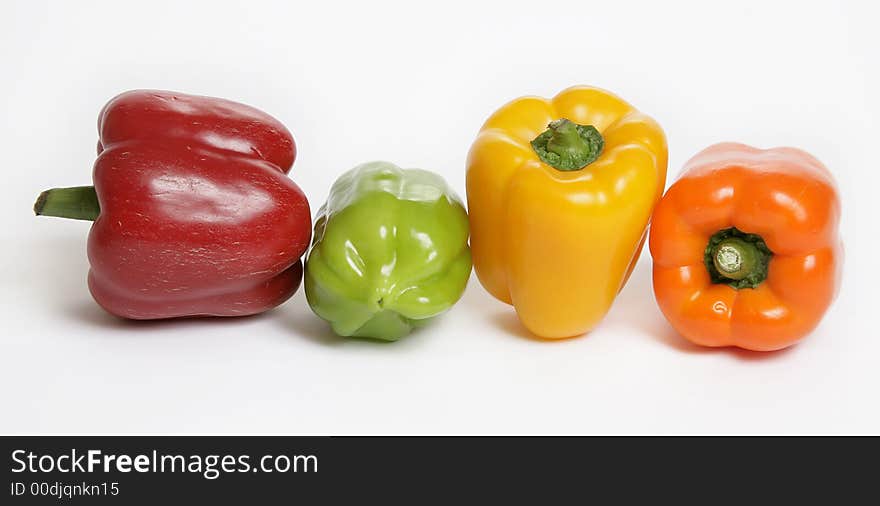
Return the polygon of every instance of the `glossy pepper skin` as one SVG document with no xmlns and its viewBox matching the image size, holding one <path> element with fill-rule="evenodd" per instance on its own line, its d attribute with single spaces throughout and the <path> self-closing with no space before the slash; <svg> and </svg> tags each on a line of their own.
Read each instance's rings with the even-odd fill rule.
<svg viewBox="0 0 880 506">
<path fill-rule="evenodd" d="M 732 346 L 759 351 L 775 350 L 791 346 L 817 326 L 838 291 L 843 248 L 837 234 L 841 206 L 834 181 L 828 170 L 813 156 L 794 148 L 757 149 L 742 144 L 722 143 L 708 148 L 692 158 L 654 211 L 650 240 L 655 296 L 664 315 L 678 332 L 696 344 L 715 347 Z"/>
<path fill-rule="evenodd" d="M 333 185 L 327 202 L 320 210 L 316 219 L 313 245 L 306 260 L 305 289 L 308 301 L 314 313 L 330 323 L 336 334 L 394 341 L 449 309 L 462 295 L 471 271 L 467 215 L 462 203 L 441 177 L 428 171 L 413 169 L 404 170 L 388 162 L 374 162 L 361 165 L 341 176 Z"/>
<path fill-rule="evenodd" d="M 545 338 L 566 338 L 589 332 L 604 316 L 627 279 L 639 255 L 651 213 L 664 188 L 668 153 L 664 133 L 657 123 L 615 95 L 596 88 L 581 86 L 566 89 L 553 98 L 525 97 L 508 103 L 487 119 L 471 149 L 467 160 L 467 193 L 475 270 L 483 286 L 495 297 L 514 306 L 521 322 L 535 335 Z"/>
<path fill-rule="evenodd" d="M 225 100 L 164 91 L 140 90 L 123 93 L 106 104 L 99 117 L 98 157 L 94 165 L 94 186 L 44 191 L 34 210 L 41 214 L 94 220 L 88 239 L 89 274 L 87 283 L 96 302 L 112 314 L 129 319 L 154 319 L 190 316 L 241 316 L 263 312 L 285 301 L 295 292 L 303 276 L 300 258 L 307 248 L 311 231 L 310 208 L 300 188 L 287 176 L 295 156 L 295 145 L 289 131 L 277 120 L 255 108 Z"/>
</svg>

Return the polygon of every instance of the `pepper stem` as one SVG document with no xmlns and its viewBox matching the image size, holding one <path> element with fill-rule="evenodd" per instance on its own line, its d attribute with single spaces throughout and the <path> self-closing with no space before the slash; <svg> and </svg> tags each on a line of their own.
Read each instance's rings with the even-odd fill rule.
<svg viewBox="0 0 880 506">
<path fill-rule="evenodd" d="M 565 171 L 571 171 L 580 170 L 596 160 L 600 155 L 604 146 L 604 140 L 598 130 L 593 125 L 579 125 L 563 117 L 548 124 L 548 129 L 531 141 L 531 145 L 541 160 L 558 170 Z"/>
<path fill-rule="evenodd" d="M 761 237 L 755 234 L 744 233 L 735 228 L 730 228 L 718 232 L 711 237 L 706 249 L 704 259 L 713 283 L 724 283 L 736 289 L 747 288 L 755 288 L 765 280 L 768 274 L 769 263 L 772 253 Z"/>
<path fill-rule="evenodd" d="M 100 207 L 94 186 L 79 186 L 81 187 L 57 188 L 47 190 L 41 193 L 34 205 L 34 211 L 37 216 L 41 215 L 83 220 L 94 221 L 100 213 Z"/>
<path fill-rule="evenodd" d="M 738 280 L 742 279 L 749 275 L 755 268 L 757 261 L 758 252 L 754 244 L 750 243 L 738 238 L 727 238 L 716 246 L 713 261 L 716 268 L 721 275 L 729 279 Z"/>
</svg>

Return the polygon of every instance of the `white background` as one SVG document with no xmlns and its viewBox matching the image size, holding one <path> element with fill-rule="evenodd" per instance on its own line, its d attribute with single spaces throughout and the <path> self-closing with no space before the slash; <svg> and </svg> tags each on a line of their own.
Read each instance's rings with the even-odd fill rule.
<svg viewBox="0 0 880 506">
<path fill-rule="evenodd" d="M 370 2 L 52 2 L 5 2 L 0 27 L 0 136 L 3 170 L 0 320 L 0 432 L 9 433 L 656 433 L 749 433 L 880 432 L 880 339 L 877 331 L 878 233 L 880 41 L 873 2 L 602 2 L 547 0 L 452 3 Z M 43 188 L 90 183 L 97 113 L 106 100 L 125 89 L 156 88 L 230 98 L 259 107 L 283 121 L 295 135 L 300 152 L 292 174 L 317 210 L 338 174 L 363 161 L 382 159 L 441 172 L 463 195 L 465 154 L 483 120 L 506 101 L 525 94 L 549 95 L 578 82 L 609 88 L 658 120 L 668 134 L 671 180 L 690 156 L 713 142 L 732 140 L 760 146 L 795 145 L 814 153 L 837 175 L 844 202 L 845 277 L 840 295 L 816 333 L 790 350 L 771 354 L 699 349 L 680 339 L 664 320 L 653 299 L 647 251 L 606 320 L 591 335 L 562 342 L 539 342 L 528 337 L 509 308 L 491 298 L 473 277 L 461 303 L 432 326 L 392 344 L 339 339 L 310 312 L 301 291 L 285 305 L 260 317 L 129 324 L 106 314 L 93 303 L 85 284 L 87 223 L 32 216 L 31 203 Z"/>
</svg>

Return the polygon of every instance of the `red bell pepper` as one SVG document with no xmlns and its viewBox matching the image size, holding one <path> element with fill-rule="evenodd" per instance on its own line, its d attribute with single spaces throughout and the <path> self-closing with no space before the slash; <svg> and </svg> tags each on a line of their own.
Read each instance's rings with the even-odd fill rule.
<svg viewBox="0 0 880 506">
<path fill-rule="evenodd" d="M 88 239 L 89 287 L 96 302 L 112 314 L 131 319 L 153 319 L 189 316 L 240 316 L 263 312 L 287 300 L 298 288 L 302 275 L 301 257 L 309 244 L 311 231 L 310 207 L 301 189 L 287 176 L 296 155 L 291 133 L 277 120 L 254 108 L 226 100 L 161 91 L 138 91 L 125 92 L 111 100 L 100 112 L 98 153 L 93 175 L 94 187 L 57 188 L 42 193 L 35 205 L 35 214 L 94 220 Z"/>
</svg>

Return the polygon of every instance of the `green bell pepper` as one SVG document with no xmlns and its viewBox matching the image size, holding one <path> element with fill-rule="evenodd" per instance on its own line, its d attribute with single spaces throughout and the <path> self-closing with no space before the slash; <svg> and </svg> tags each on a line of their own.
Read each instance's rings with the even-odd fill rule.
<svg viewBox="0 0 880 506">
<path fill-rule="evenodd" d="M 336 334 L 394 341 L 449 309 L 461 296 L 467 283 L 472 266 L 468 240 L 468 216 L 461 201 L 440 176 L 427 171 L 415 169 L 404 170 L 388 162 L 373 162 L 358 166 L 340 177 L 332 186 L 328 200 L 318 212 L 313 243 L 305 264 L 305 291 L 309 305 L 318 316 L 329 322 Z"/>
</svg>

